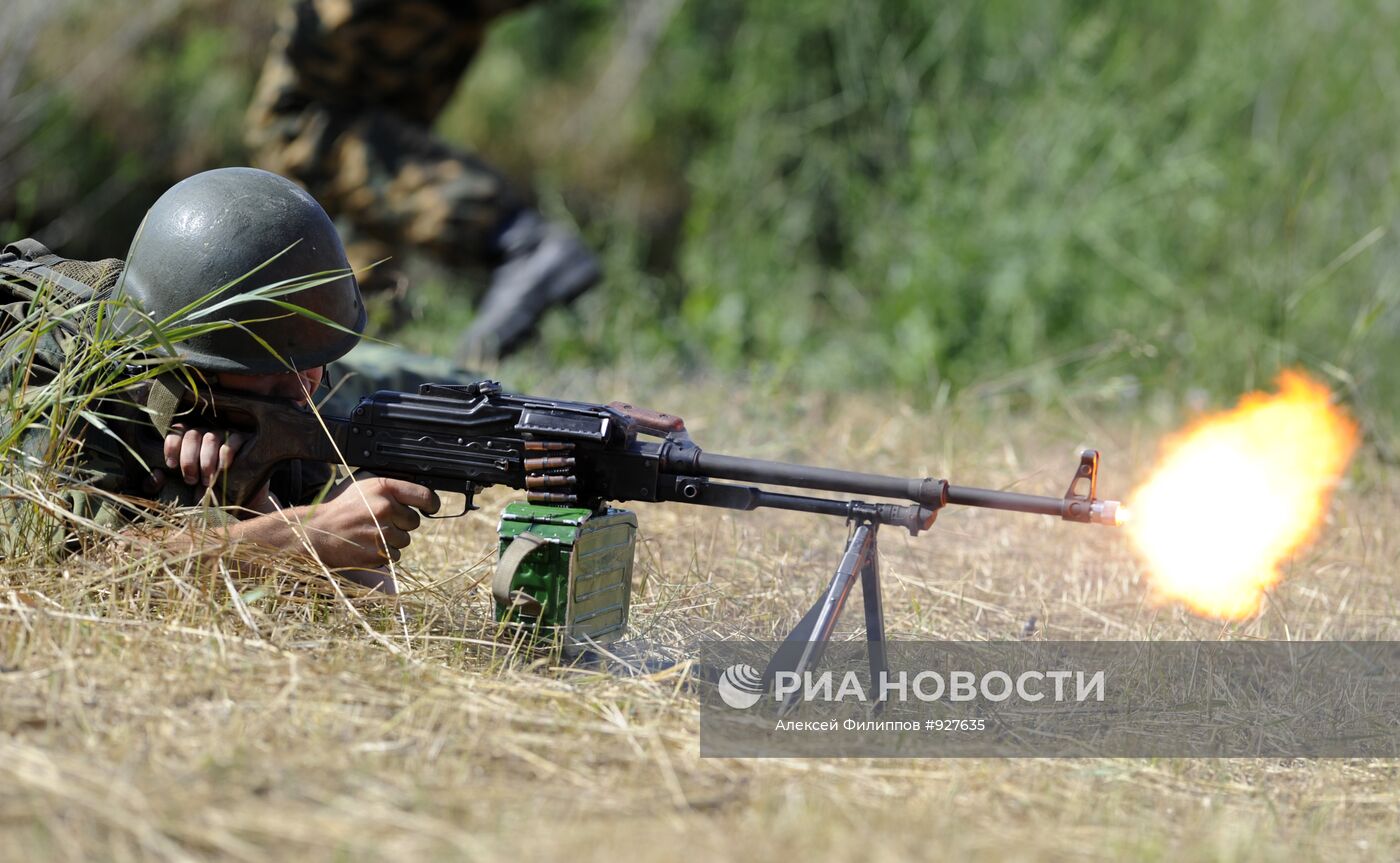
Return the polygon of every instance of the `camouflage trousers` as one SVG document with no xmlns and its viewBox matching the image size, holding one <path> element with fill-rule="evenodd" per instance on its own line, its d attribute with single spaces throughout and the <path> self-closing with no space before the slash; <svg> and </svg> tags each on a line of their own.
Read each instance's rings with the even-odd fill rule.
<svg viewBox="0 0 1400 863">
<path fill-rule="evenodd" d="M 346 228 L 351 263 L 358 269 L 409 247 L 422 250 L 451 266 L 490 266 L 496 263 L 496 241 L 502 226 L 523 207 L 522 199 L 500 174 L 475 155 L 442 142 L 430 130 L 479 47 L 488 22 L 523 0 L 297 0 L 283 16 L 248 115 L 248 139 L 258 166 L 298 181 Z M 368 291 L 396 282 L 393 266 L 380 266 L 361 282 Z"/>
</svg>

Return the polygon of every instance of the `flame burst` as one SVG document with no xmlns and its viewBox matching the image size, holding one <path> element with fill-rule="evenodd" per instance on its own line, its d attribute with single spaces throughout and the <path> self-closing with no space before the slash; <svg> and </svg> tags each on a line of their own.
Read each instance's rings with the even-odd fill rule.
<svg viewBox="0 0 1400 863">
<path fill-rule="evenodd" d="M 1358 444 L 1357 425 L 1330 401 L 1327 388 L 1299 371 L 1285 371 L 1279 377 L 1277 394 L 1250 393 L 1233 410 L 1204 418 L 1169 443 L 1165 456 L 1146 483 L 1134 493 L 1129 533 L 1148 566 L 1153 586 L 1164 598 L 1180 600 L 1202 615 L 1239 620 L 1257 613 L 1264 591 L 1280 579 L 1279 562 L 1313 536 L 1324 515 L 1329 495 Z"/>
</svg>

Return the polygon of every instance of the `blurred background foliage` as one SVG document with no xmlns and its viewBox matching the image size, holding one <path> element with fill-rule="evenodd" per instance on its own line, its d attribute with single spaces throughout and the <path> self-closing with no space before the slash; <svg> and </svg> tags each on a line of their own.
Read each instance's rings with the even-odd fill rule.
<svg viewBox="0 0 1400 863">
<path fill-rule="evenodd" d="M 1379 423 L 1399 414 L 1400 238 L 1394 230 L 1400 196 L 1400 5 L 1394 2 L 1002 2 L 998 0 L 813 0 L 797 3 L 720 0 L 557 0 L 500 21 L 439 126 L 443 136 L 474 148 L 533 190 L 546 213 L 575 222 L 607 260 L 607 284 L 546 323 L 543 340 L 517 363 L 596 366 L 649 363 L 705 369 L 808 388 L 882 387 L 927 404 L 958 390 L 1053 398 L 1065 389 L 1119 399 L 1192 389 L 1221 398 L 1268 383 L 1279 366 L 1301 364 L 1326 376 Z M 121 255 L 145 207 L 174 180 L 206 167 L 245 161 L 240 122 L 281 2 L 7 0 L 0 17 L 0 221 L 8 238 L 34 234 L 72 257 Z M 416 311 L 404 339 L 445 349 L 470 314 L 464 277 L 417 264 Z"/>
</svg>

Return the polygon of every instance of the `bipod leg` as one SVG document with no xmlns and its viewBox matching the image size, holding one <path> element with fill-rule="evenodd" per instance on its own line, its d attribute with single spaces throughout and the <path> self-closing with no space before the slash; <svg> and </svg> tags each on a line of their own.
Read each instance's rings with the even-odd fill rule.
<svg viewBox="0 0 1400 863">
<path fill-rule="evenodd" d="M 876 688 L 877 696 L 874 712 L 882 712 L 884 705 L 884 690 L 882 683 L 888 674 L 883 608 L 879 576 L 879 555 L 875 532 L 877 525 L 872 525 L 868 550 L 863 567 L 860 571 L 863 595 L 867 643 L 871 685 Z"/>
<path fill-rule="evenodd" d="M 764 671 L 764 682 L 771 684 L 779 672 L 794 672 L 799 679 L 819 662 L 857 575 L 864 580 L 875 545 L 875 524 L 862 523 L 855 528 L 848 543 L 840 565 L 822 597 L 807 613 L 786 638 Z M 779 713 L 787 713 L 796 705 L 800 688 L 783 700 Z M 880 654 L 883 662 L 883 618 L 880 614 Z"/>
</svg>

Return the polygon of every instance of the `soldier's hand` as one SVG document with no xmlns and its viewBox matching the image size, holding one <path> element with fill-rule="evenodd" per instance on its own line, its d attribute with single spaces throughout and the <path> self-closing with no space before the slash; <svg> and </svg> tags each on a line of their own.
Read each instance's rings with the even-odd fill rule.
<svg viewBox="0 0 1400 863">
<path fill-rule="evenodd" d="M 250 436 L 240 432 L 229 432 L 186 427 L 182 424 L 174 424 L 164 440 L 164 456 L 167 469 L 178 472 L 187 484 L 211 487 L 218 474 L 230 468 L 239 449 L 246 443 Z"/>
<path fill-rule="evenodd" d="M 306 523 L 308 537 L 324 563 L 331 568 L 372 568 L 400 558 L 401 550 L 411 543 L 410 533 L 422 523 L 418 510 L 432 515 L 440 508 L 440 501 L 436 493 L 426 487 L 405 481 L 361 474 L 342 482 L 324 502 L 312 509 Z"/>
<path fill-rule="evenodd" d="M 211 487 L 217 476 L 230 468 L 238 451 L 249 440 L 249 435 L 239 432 L 227 432 L 187 428 L 181 424 L 175 424 L 163 443 L 164 468 L 154 468 L 145 484 L 145 492 L 154 496 L 163 489 L 167 481 L 167 470 L 176 472 L 187 485 Z M 243 507 L 253 513 L 269 513 L 278 508 L 271 496 L 268 483 L 264 484 Z"/>
</svg>

